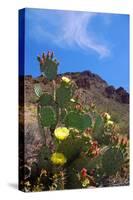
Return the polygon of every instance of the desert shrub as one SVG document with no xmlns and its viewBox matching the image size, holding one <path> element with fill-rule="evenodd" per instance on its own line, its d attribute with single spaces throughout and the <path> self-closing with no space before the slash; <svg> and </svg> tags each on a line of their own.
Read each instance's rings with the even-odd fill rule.
<svg viewBox="0 0 133 200">
<path fill-rule="evenodd" d="M 113 175 L 120 171 L 124 165 L 128 162 L 128 141 L 126 137 L 122 138 L 119 134 L 117 125 L 115 123 L 107 112 L 101 113 L 98 112 L 94 103 L 87 105 L 81 105 L 78 98 L 74 99 L 75 83 L 67 77 L 60 78 L 60 84 L 56 86 L 56 80 L 59 62 L 54 57 L 53 53 L 48 52 L 47 55 L 43 53 L 42 57 L 37 57 L 40 65 L 40 70 L 44 77 L 53 84 L 53 93 L 51 94 L 42 92 L 40 85 L 35 85 L 35 93 L 38 98 L 37 102 L 38 122 L 43 139 L 43 145 L 38 155 L 37 162 L 32 164 L 31 169 L 30 176 L 23 181 L 22 182 L 24 191 L 29 191 L 56 190 L 64 189 L 81 188 L 98 187 L 104 179 Z"/>
</svg>

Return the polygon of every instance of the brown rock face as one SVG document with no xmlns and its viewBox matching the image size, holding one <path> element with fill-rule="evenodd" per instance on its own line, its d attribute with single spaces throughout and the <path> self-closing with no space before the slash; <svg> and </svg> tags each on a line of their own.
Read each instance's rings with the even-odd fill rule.
<svg viewBox="0 0 133 200">
<path fill-rule="evenodd" d="M 129 95 L 125 89 L 121 87 L 119 87 L 116 91 L 116 96 L 117 94 L 116 99 L 116 100 L 121 101 L 119 102 L 123 103 L 129 104 Z"/>
<path fill-rule="evenodd" d="M 113 86 L 109 86 L 105 88 L 105 92 L 108 98 L 114 98 L 114 97 L 116 93 L 116 91 L 114 87 Z"/>
<path fill-rule="evenodd" d="M 119 102 L 120 103 L 129 104 L 129 94 L 128 93 L 124 88 L 120 87 L 117 89 L 116 90 L 113 86 L 109 86 L 105 88 L 105 95 L 109 98 L 111 98 Z"/>
<path fill-rule="evenodd" d="M 88 77 L 83 77 L 81 78 L 80 78 L 75 81 L 79 89 L 80 88 L 89 89 L 90 87 L 90 82 Z"/>
<path fill-rule="evenodd" d="M 105 82 L 102 78 L 101 80 L 101 77 L 89 71 L 82 71 L 84 72 L 70 73 L 66 73 L 62 75 L 68 76 L 74 80 L 78 87 L 79 88 L 87 89 L 94 88 L 92 89 L 96 88 L 97 88 L 97 89 L 102 91 L 107 85 L 106 80 Z"/>
</svg>

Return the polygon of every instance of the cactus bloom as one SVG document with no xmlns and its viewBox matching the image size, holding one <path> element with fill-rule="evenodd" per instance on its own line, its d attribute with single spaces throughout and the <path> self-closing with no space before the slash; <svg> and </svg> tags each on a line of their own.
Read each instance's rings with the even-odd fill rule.
<svg viewBox="0 0 133 200">
<path fill-rule="evenodd" d="M 111 116 L 107 113 L 105 112 L 103 115 L 104 119 L 107 121 L 111 119 Z"/>
<path fill-rule="evenodd" d="M 56 165 L 64 165 L 67 161 L 67 160 L 63 153 L 58 153 L 56 152 L 52 154 L 51 159 L 52 163 Z"/>
<path fill-rule="evenodd" d="M 69 100 L 74 103 L 75 103 L 75 100 L 72 98 Z"/>
<path fill-rule="evenodd" d="M 94 156 L 95 156 L 99 155 L 100 151 L 100 147 L 99 149 L 97 141 L 93 141 L 92 144 L 92 145 L 89 150 L 90 150 L 93 155 Z"/>
<path fill-rule="evenodd" d="M 108 125 L 106 126 L 112 127 L 114 123 L 113 121 L 109 120 L 108 120 L 106 124 Z"/>
<path fill-rule="evenodd" d="M 82 176 L 85 177 L 87 176 L 87 169 L 86 168 L 82 168 L 81 173 Z"/>
<path fill-rule="evenodd" d="M 51 56 L 51 55 L 50 51 L 48 51 L 47 56 L 49 59 Z"/>
<path fill-rule="evenodd" d="M 82 182 L 82 186 L 85 188 L 89 186 L 90 184 L 90 180 L 87 178 L 85 178 Z"/>
<path fill-rule="evenodd" d="M 56 138 L 60 140 L 65 140 L 69 135 L 69 129 L 68 129 L 65 127 L 59 127 L 55 129 L 54 133 Z"/>
<path fill-rule="evenodd" d="M 114 122 L 110 120 L 106 123 L 109 124 L 113 125 L 114 123 Z"/>
<path fill-rule="evenodd" d="M 62 79 L 63 82 L 67 84 L 70 84 L 71 82 L 71 80 L 67 77 L 63 76 Z"/>
<path fill-rule="evenodd" d="M 114 122 L 110 120 L 108 120 L 105 124 L 106 131 L 109 131 L 113 128 Z"/>
</svg>

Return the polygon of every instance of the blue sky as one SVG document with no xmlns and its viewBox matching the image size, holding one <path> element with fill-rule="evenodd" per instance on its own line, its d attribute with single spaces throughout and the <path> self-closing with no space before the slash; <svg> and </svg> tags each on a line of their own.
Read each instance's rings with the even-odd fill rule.
<svg viewBox="0 0 133 200">
<path fill-rule="evenodd" d="M 40 74 L 39 65 L 36 57 L 49 50 L 53 50 L 57 58 L 60 62 L 59 73 L 68 72 L 75 72 L 80 71 L 89 70 L 99 75 L 111 85 L 114 85 L 117 89 L 117 87 L 122 86 L 127 90 L 129 90 L 129 15 L 119 14 L 112 14 L 85 12 L 63 11 L 55 10 L 33 9 L 26 9 L 26 27 L 25 40 L 26 44 L 25 49 L 25 74 L 32 74 L 32 76 L 39 76 Z"/>
</svg>

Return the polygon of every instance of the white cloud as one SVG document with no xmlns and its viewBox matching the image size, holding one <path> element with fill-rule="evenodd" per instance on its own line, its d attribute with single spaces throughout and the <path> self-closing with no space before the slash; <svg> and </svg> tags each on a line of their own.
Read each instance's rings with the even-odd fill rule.
<svg viewBox="0 0 133 200">
<path fill-rule="evenodd" d="M 65 48 L 77 48 L 77 47 L 84 50 L 85 51 L 90 51 L 90 50 L 98 54 L 100 58 L 106 57 L 110 55 L 110 51 L 105 42 L 102 42 L 98 40 L 98 33 L 94 33 L 91 31 L 91 27 L 92 19 L 98 15 L 94 13 L 69 12 L 63 12 L 63 11 L 52 13 L 54 12 L 50 11 L 46 14 L 42 14 L 46 12 L 43 11 L 42 13 L 31 18 L 34 22 L 35 23 L 31 23 L 31 31 L 32 37 L 37 37 L 40 41 L 40 38 L 42 42 L 43 38 L 45 40 L 49 39 L 50 41 L 58 46 Z"/>
</svg>

